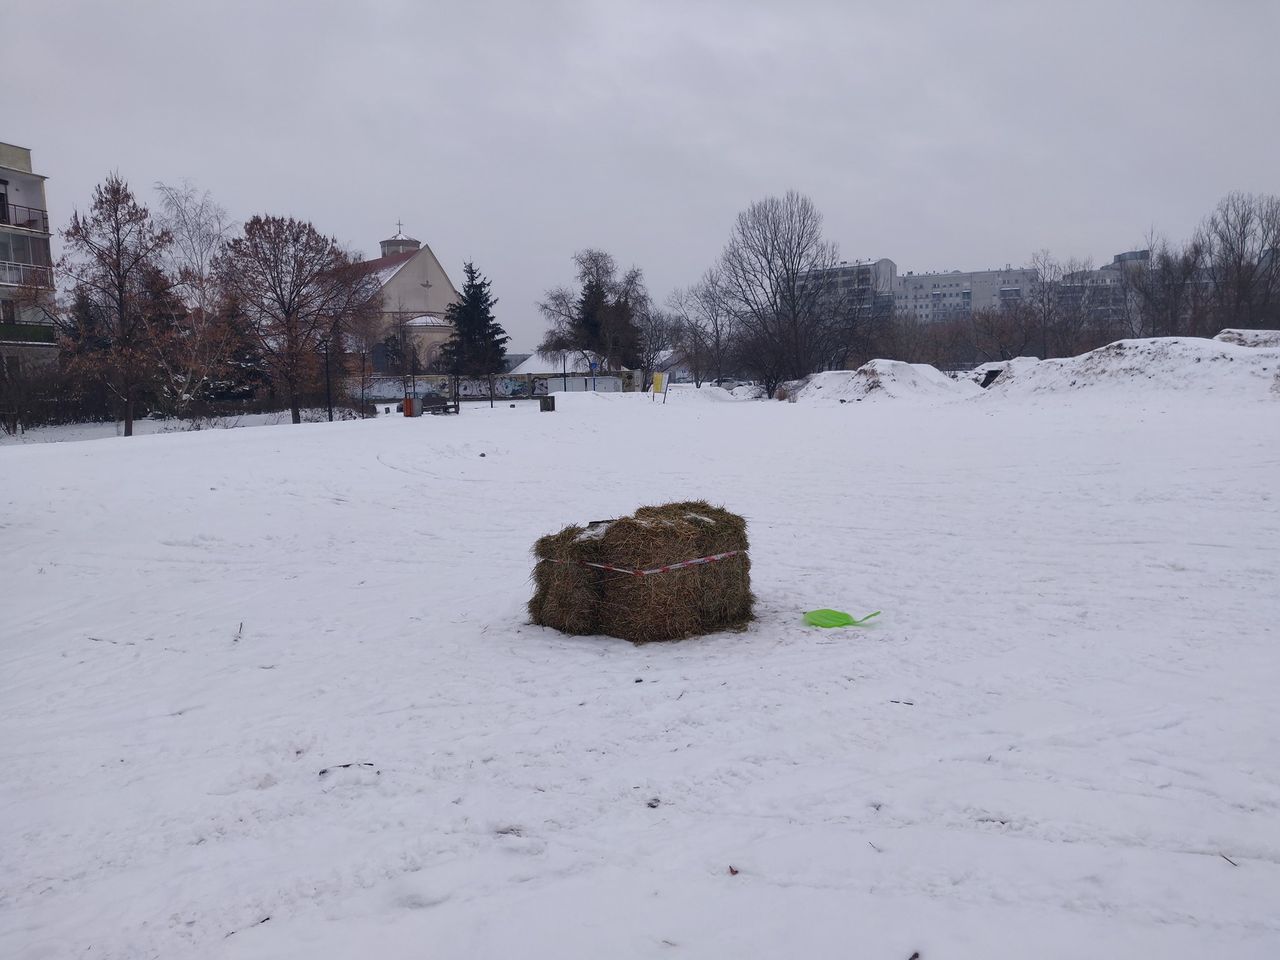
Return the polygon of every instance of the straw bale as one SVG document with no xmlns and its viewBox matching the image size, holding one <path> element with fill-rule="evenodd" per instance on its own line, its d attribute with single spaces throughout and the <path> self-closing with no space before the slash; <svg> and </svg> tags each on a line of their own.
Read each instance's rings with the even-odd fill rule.
<svg viewBox="0 0 1280 960">
<path fill-rule="evenodd" d="M 528 606 L 533 622 L 575 634 L 603 633 L 639 643 L 682 638 L 745 625 L 752 619 L 753 598 L 749 581 L 750 562 L 745 553 L 725 560 L 641 577 L 583 565 L 587 563 L 603 563 L 631 570 L 644 570 L 729 551 L 746 551 L 748 544 L 745 519 L 701 500 L 640 508 L 632 516 L 571 527 L 540 539 L 535 545 L 535 593 Z"/>
</svg>

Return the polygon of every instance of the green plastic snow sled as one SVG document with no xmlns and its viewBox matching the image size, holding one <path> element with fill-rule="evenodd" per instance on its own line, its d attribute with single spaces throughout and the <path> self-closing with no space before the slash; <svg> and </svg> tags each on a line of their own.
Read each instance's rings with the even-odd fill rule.
<svg viewBox="0 0 1280 960">
<path fill-rule="evenodd" d="M 850 626 L 859 626 L 880 615 L 881 611 L 876 611 L 859 618 L 854 618 L 845 612 L 829 609 L 820 609 L 804 613 L 803 619 L 807 625 L 825 628 L 830 628 Z"/>
</svg>

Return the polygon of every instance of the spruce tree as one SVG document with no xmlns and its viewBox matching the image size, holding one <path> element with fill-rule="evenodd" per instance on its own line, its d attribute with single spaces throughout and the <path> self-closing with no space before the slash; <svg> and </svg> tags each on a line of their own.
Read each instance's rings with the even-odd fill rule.
<svg viewBox="0 0 1280 960">
<path fill-rule="evenodd" d="M 497 303 L 490 291 L 490 281 L 479 273 L 471 261 L 464 264 L 464 281 L 459 300 L 448 307 L 445 316 L 452 326 L 450 337 L 442 348 L 442 356 L 449 373 L 455 377 L 484 378 L 489 381 L 491 404 L 493 392 L 493 376 L 503 369 L 509 337 L 493 316 L 493 308 Z"/>
</svg>

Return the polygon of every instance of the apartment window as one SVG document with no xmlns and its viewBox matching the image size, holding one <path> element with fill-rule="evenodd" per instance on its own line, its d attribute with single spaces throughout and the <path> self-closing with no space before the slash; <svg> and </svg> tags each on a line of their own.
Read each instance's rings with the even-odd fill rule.
<svg viewBox="0 0 1280 960">
<path fill-rule="evenodd" d="M 12 324 L 17 322 L 16 309 L 16 304 L 11 300 L 4 300 L 0 302 L 0 322 Z"/>
</svg>

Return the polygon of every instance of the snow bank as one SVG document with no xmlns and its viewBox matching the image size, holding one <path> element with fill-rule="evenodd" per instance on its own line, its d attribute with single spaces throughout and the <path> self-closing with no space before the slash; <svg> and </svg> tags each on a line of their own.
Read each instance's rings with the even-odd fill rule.
<svg viewBox="0 0 1280 960">
<path fill-rule="evenodd" d="M 738 397 L 723 388 L 715 385 L 704 383 L 700 388 L 692 384 L 671 384 L 668 393 L 667 402 L 710 402 L 714 403 L 734 401 Z"/>
<path fill-rule="evenodd" d="M 1156 338 L 1121 340 L 1077 357 L 1039 361 L 1023 358 L 1011 362 L 988 389 L 987 395 L 1006 399 L 1036 394 L 1052 394 L 1086 390 L 1129 394 L 1154 390 L 1216 394 L 1260 399 L 1280 396 L 1280 350 L 1245 347 L 1221 341 L 1198 338 Z"/>
<path fill-rule="evenodd" d="M 1280 348 L 1280 330 L 1260 330 L 1224 329 L 1215 336 L 1213 340 L 1249 347 Z"/>
<path fill-rule="evenodd" d="M 932 366 L 924 364 L 912 364 L 893 360 L 875 359 L 854 371 L 826 371 L 807 378 L 794 392 L 797 403 L 856 402 L 868 399 L 925 400 L 955 400 L 977 393 L 977 387 L 970 382 L 953 380 Z"/>
</svg>

